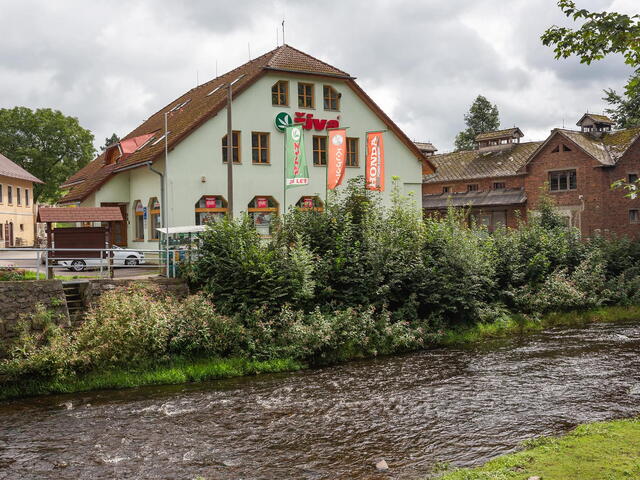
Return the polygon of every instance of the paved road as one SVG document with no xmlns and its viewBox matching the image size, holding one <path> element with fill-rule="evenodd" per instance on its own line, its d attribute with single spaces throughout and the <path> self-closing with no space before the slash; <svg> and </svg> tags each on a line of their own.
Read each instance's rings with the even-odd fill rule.
<svg viewBox="0 0 640 480">
<path fill-rule="evenodd" d="M 11 266 L 32 271 L 37 271 L 37 253 L 29 251 L 19 251 L 10 250 L 0 250 L 0 269 Z M 159 271 L 158 267 L 120 267 L 114 269 L 114 278 L 136 278 L 154 276 L 158 275 Z M 76 276 L 85 277 L 100 277 L 100 273 L 99 269 L 93 269 L 80 272 L 73 272 L 61 267 L 55 267 L 53 273 L 57 276 L 67 277 L 71 278 Z M 44 266 L 40 264 L 40 271 L 44 276 Z M 101 273 L 105 278 L 107 274 L 106 269 Z"/>
</svg>

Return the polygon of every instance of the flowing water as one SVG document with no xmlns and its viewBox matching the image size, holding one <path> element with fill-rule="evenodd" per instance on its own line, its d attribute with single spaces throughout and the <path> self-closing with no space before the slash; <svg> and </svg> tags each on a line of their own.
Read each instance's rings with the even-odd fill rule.
<svg viewBox="0 0 640 480">
<path fill-rule="evenodd" d="M 554 330 L 522 339 L 466 349 L 443 349 L 295 373 L 228 380 L 192 386 L 144 388 L 124 391 L 69 395 L 0 403 L 0 479 L 192 479 L 200 475 L 207 479 L 423 479 L 440 461 L 468 467 L 516 449 L 523 440 L 539 435 L 562 433 L 579 423 L 640 414 L 640 325 L 595 325 L 584 329 Z M 372 464 L 384 457 L 391 468 L 388 473 L 377 473 Z"/>
</svg>

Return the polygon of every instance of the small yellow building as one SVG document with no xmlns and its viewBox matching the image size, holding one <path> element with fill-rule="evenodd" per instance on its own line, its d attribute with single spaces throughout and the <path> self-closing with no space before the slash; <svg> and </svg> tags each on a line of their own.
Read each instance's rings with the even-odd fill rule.
<svg viewBox="0 0 640 480">
<path fill-rule="evenodd" d="M 33 201 L 33 184 L 43 182 L 0 153 L 0 247 L 27 246 L 33 246 L 35 241 L 35 207 Z"/>
</svg>

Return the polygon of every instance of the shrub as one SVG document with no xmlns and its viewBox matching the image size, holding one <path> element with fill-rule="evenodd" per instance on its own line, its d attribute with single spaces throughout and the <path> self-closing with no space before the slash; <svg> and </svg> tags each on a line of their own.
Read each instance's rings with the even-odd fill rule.
<svg viewBox="0 0 640 480">
<path fill-rule="evenodd" d="M 212 303 L 202 295 L 192 295 L 185 299 L 181 304 L 173 319 L 170 335 L 169 349 L 172 353 L 182 355 L 206 354 L 212 356 L 232 356 L 240 353 L 246 341 L 244 327 L 239 323 L 237 318 L 222 315 L 217 313 Z"/>
</svg>

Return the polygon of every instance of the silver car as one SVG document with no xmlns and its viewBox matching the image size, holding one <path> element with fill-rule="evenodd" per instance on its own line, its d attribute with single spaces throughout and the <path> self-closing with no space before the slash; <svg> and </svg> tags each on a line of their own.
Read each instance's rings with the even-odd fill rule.
<svg viewBox="0 0 640 480">
<path fill-rule="evenodd" d="M 113 247 L 113 266 L 131 267 L 139 265 L 145 264 L 144 253 L 138 251 L 125 249 L 115 245 Z M 77 259 L 59 261 L 59 264 L 67 268 L 72 271 L 81 272 L 86 269 L 103 267 L 105 269 L 108 265 L 108 259 L 104 258 L 81 258 Z"/>
</svg>

